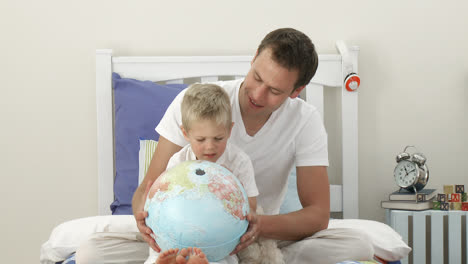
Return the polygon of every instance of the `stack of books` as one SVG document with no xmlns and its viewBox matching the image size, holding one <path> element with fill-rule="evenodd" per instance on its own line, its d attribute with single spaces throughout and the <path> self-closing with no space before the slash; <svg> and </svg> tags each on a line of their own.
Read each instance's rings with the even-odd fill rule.
<svg viewBox="0 0 468 264">
<path fill-rule="evenodd" d="M 405 189 L 401 189 L 390 194 L 388 201 L 382 201 L 381 204 L 382 208 L 390 209 L 405 210 L 411 210 L 418 211 L 432 209 L 433 207 L 433 201 L 436 194 L 436 189 L 423 189 L 417 192 L 418 193 L 411 192 Z"/>
</svg>

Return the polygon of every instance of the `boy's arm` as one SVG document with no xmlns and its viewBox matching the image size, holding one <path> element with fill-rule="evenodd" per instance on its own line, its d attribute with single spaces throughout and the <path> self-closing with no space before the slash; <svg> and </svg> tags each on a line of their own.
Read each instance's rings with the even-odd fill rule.
<svg viewBox="0 0 468 264">
<path fill-rule="evenodd" d="M 149 188 L 152 184 L 166 168 L 168 162 L 172 155 L 177 152 L 182 148 L 161 136 L 160 137 L 148 170 L 142 182 L 138 187 L 133 195 L 132 202 L 133 213 L 136 220 L 138 229 L 142 234 L 145 241 L 155 250 L 159 252 L 156 242 L 150 235 L 152 231 L 145 223 L 145 218 L 147 217 L 148 213 L 144 211 L 144 206 Z"/>
</svg>

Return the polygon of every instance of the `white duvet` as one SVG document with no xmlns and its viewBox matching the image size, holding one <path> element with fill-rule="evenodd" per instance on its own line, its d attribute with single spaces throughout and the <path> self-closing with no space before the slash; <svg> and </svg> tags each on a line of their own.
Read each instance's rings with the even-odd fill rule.
<svg viewBox="0 0 468 264">
<path fill-rule="evenodd" d="M 109 215 L 105 216 L 99 216 L 82 218 L 69 221 L 63 223 L 54 228 L 48 240 L 41 246 L 40 264 L 54 264 L 57 262 L 63 261 L 75 252 L 81 242 L 85 240 L 88 236 L 97 232 L 139 232 L 133 215 Z M 359 230 L 367 234 L 373 244 L 375 255 L 388 261 L 395 261 L 407 256 L 411 249 L 402 239 L 400 235 L 387 225 L 376 221 L 353 219 L 331 219 L 328 228 L 351 228 Z"/>
</svg>

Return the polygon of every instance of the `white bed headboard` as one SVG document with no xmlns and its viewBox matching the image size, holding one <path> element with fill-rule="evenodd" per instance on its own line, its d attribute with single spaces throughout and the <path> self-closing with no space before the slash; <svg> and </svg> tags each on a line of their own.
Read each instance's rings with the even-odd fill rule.
<svg viewBox="0 0 468 264">
<path fill-rule="evenodd" d="M 200 77 L 202 81 L 215 81 L 220 76 L 234 76 L 238 78 L 243 78 L 249 70 L 252 56 L 216 56 L 176 57 L 114 57 L 109 49 L 96 50 L 96 84 L 98 159 L 98 211 L 100 215 L 110 214 L 110 204 L 114 201 L 113 189 L 114 171 L 113 118 L 112 72 L 118 72 L 122 78 L 132 78 L 142 80 L 150 80 L 155 82 L 182 83 L 186 78 Z M 358 218 L 358 118 L 358 91 L 350 92 L 344 88 L 344 79 L 351 72 L 357 73 L 357 67 L 359 48 L 353 47 L 349 48 L 340 40 L 337 45 L 339 54 L 319 54 L 319 66 L 313 79 L 306 89 L 306 101 L 311 103 L 320 109 L 323 115 L 324 107 L 323 92 L 325 88 L 341 88 L 342 169 L 342 185 L 331 185 L 331 212 L 343 212 L 343 218 Z"/>
</svg>

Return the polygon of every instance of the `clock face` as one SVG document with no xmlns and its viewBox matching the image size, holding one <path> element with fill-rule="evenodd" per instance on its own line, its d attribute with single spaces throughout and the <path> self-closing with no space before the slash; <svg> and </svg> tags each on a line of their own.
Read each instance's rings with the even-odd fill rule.
<svg viewBox="0 0 468 264">
<path fill-rule="evenodd" d="M 398 163 L 394 171 L 394 175 L 395 179 L 397 185 L 403 188 L 409 187 L 416 183 L 418 178 L 419 178 L 419 170 L 418 166 L 414 163 L 410 161 L 406 160 L 403 160 Z"/>
</svg>

